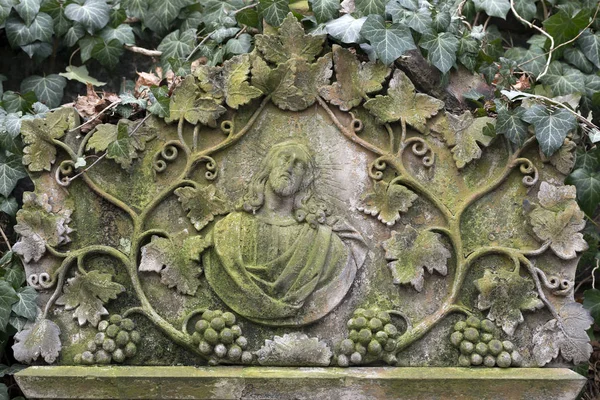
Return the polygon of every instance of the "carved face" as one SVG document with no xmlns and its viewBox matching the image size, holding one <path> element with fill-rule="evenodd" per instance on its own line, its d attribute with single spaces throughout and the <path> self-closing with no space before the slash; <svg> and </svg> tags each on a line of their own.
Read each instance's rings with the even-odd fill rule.
<svg viewBox="0 0 600 400">
<path fill-rule="evenodd" d="M 302 183 L 307 170 L 308 161 L 304 152 L 297 148 L 293 147 L 289 147 L 283 149 L 276 154 L 272 163 L 272 168 L 268 179 L 268 183 L 273 191 L 278 195 L 285 197 L 290 196 L 298 192 Z"/>
</svg>

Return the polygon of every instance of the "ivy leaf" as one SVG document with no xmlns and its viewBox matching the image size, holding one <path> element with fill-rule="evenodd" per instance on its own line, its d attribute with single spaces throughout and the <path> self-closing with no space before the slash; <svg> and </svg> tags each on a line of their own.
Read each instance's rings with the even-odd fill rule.
<svg viewBox="0 0 600 400">
<path fill-rule="evenodd" d="M 564 55 L 563 53 L 563 58 L 570 64 L 581 71 L 587 74 L 591 74 L 594 70 L 594 65 L 590 62 L 582 51 L 576 47 L 570 47 L 566 49 Z"/>
<path fill-rule="evenodd" d="M 585 169 L 589 171 L 593 171 L 597 170 L 600 165 L 600 149 L 598 148 L 588 151 L 581 149 L 577 149 L 575 162 L 574 169 Z"/>
<path fill-rule="evenodd" d="M 391 0 L 386 6 L 386 13 L 392 16 L 392 23 L 399 23 L 407 25 L 412 29 L 422 34 L 428 33 L 432 33 L 433 19 L 432 21 L 431 11 L 426 3 L 421 6 L 415 2 L 396 0 Z"/>
<path fill-rule="evenodd" d="M 597 33 L 593 34 L 590 30 L 586 30 L 577 40 L 577 44 L 583 53 L 587 58 L 591 62 L 598 68 L 600 68 L 600 34 Z"/>
<path fill-rule="evenodd" d="M 553 38 L 555 47 L 576 37 L 578 33 L 588 25 L 590 14 L 589 10 L 582 10 L 572 17 L 565 10 L 559 9 L 558 11 L 548 18 L 543 21 L 542 23 L 545 29 Z"/>
<path fill-rule="evenodd" d="M 547 57 L 544 50 L 540 47 L 532 45 L 527 50 L 519 47 L 515 47 L 508 49 L 505 53 L 505 57 L 516 62 L 521 70 L 528 72 L 535 76 L 539 76 L 545 68 Z"/>
<path fill-rule="evenodd" d="M 21 262 L 16 253 L 10 251 L 5 253 L 0 261 L 1 265 L 0 267 L 0 271 L 4 271 L 3 279 L 11 285 L 15 290 L 19 290 L 23 285 L 26 281 L 25 270 Z"/>
<path fill-rule="evenodd" d="M 375 181 L 373 188 L 373 192 L 369 192 L 362 196 L 362 204 L 357 207 L 358 210 L 376 217 L 383 223 L 389 226 L 394 225 L 396 221 L 400 219 L 401 213 L 406 213 L 408 210 L 418 198 L 416 194 L 404 186 L 396 184 L 391 184 L 381 181 Z"/>
<path fill-rule="evenodd" d="M 451 252 L 443 245 L 440 234 L 429 231 L 424 231 L 418 232 L 410 225 L 406 225 L 401 232 L 393 231 L 391 237 L 382 244 L 385 251 L 385 257 L 391 270 L 395 284 L 411 284 L 419 293 L 423 289 L 424 281 L 424 269 L 426 268 L 431 275 L 435 270 L 444 277 L 447 273 L 447 261 L 451 256 Z"/>
<path fill-rule="evenodd" d="M 86 148 L 88 150 L 93 150 L 96 152 L 101 152 L 106 150 L 111 143 L 117 140 L 118 132 L 117 125 L 113 124 L 101 124 L 96 126 L 96 131 L 88 141 Z"/>
<path fill-rule="evenodd" d="M 450 70 L 456 61 L 456 54 L 460 44 L 459 40 L 452 34 L 448 32 L 438 33 L 437 36 L 430 34 L 424 34 L 419 44 L 420 46 L 428 51 L 427 57 L 430 62 L 444 74 Z"/>
<path fill-rule="evenodd" d="M 502 19 L 506 19 L 507 14 L 510 9 L 510 0 L 473 0 L 474 5 L 477 10 L 484 11 L 488 16 L 501 18 Z"/>
<path fill-rule="evenodd" d="M 384 16 L 385 12 L 386 0 L 354 0 L 355 10 L 363 16 L 367 16 L 375 14 L 379 15 Z"/>
<path fill-rule="evenodd" d="M 220 192 L 219 194 L 213 184 L 208 186 L 195 188 L 189 187 L 176 188 L 175 192 L 183 208 L 187 212 L 187 216 L 197 231 L 200 231 L 218 215 L 226 214 L 231 211 L 231 207 Z"/>
<path fill-rule="evenodd" d="M 39 101 L 43 103 L 50 108 L 58 107 L 61 103 L 65 88 L 67 83 L 65 78 L 56 74 L 52 74 L 44 77 L 35 75 L 25 78 L 21 83 L 21 92 L 26 92 L 33 91 Z"/>
<path fill-rule="evenodd" d="M 571 362 L 576 365 L 587 362 L 593 350 L 589 342 L 589 337 L 586 332 L 594 321 L 580 303 L 570 302 L 560 308 L 558 312 L 560 319 L 552 319 L 544 325 L 537 328 L 533 336 L 533 348 L 532 353 L 537 363 L 540 367 L 545 365 L 553 359 L 557 357 L 560 353 L 565 361 Z"/>
<path fill-rule="evenodd" d="M 40 356 L 49 364 L 53 363 L 58 357 L 61 350 L 60 333 L 60 328 L 53 322 L 47 319 L 41 319 L 32 326 L 15 334 L 15 343 L 12 347 L 15 359 L 20 362 L 27 363 L 37 360 Z"/>
<path fill-rule="evenodd" d="M 550 248 L 560 259 L 567 260 L 575 258 L 578 252 L 585 251 L 589 247 L 580 232 L 585 226 L 584 214 L 579 208 L 575 200 L 575 188 L 571 186 L 558 187 L 543 181 L 538 194 L 539 204 L 529 214 L 529 220 L 536 237 L 542 241 L 550 241 Z"/>
<path fill-rule="evenodd" d="M 365 102 L 364 107 L 382 123 L 394 122 L 403 119 L 421 133 L 428 133 L 428 129 L 425 124 L 427 119 L 437 114 L 444 106 L 444 102 L 424 94 L 416 93 L 415 88 L 411 81 L 401 70 L 397 69 L 394 73 L 389 85 L 388 95 L 383 96 L 379 95 Z"/>
<path fill-rule="evenodd" d="M 325 23 L 338 17 L 339 13 L 340 4 L 340 0 L 309 0 L 310 5 L 314 15 L 318 23 Z"/>
<path fill-rule="evenodd" d="M 192 53 L 196 42 L 196 29 L 189 29 L 180 33 L 180 30 L 176 30 L 165 36 L 156 50 L 162 51 L 161 60 L 167 60 L 171 58 L 180 59 L 184 59 Z"/>
<path fill-rule="evenodd" d="M 391 64 L 408 50 L 416 49 L 412 36 L 408 27 L 398 24 L 393 24 L 387 28 L 383 17 L 376 15 L 369 15 L 362 27 L 360 32 L 362 36 L 366 38 L 374 48 L 377 55 L 387 66 Z"/>
<path fill-rule="evenodd" d="M 9 196 L 16 186 L 19 179 L 25 178 L 27 174 L 23 166 L 21 156 L 12 154 L 7 156 L 2 151 L 0 154 L 0 194 L 5 197 Z"/>
<path fill-rule="evenodd" d="M 70 80 L 75 80 L 85 84 L 90 84 L 94 86 L 104 86 L 107 82 L 101 82 L 94 78 L 90 76 L 86 66 L 85 65 L 81 66 L 74 66 L 70 65 L 66 67 L 66 72 L 58 74 Z"/>
<path fill-rule="evenodd" d="M 288 4 L 288 0 L 259 0 L 258 11 L 269 25 L 276 26 L 280 26 L 288 14 L 290 10 Z"/>
<path fill-rule="evenodd" d="M 512 110 L 510 110 L 506 104 L 496 100 L 496 110 L 497 114 L 496 133 L 505 135 L 510 141 L 518 146 L 522 146 L 528 136 L 528 125 L 522 120 L 525 110 L 523 107 L 519 106 Z"/>
<path fill-rule="evenodd" d="M 477 307 L 481 310 L 489 310 L 487 318 L 500 326 L 507 335 L 512 336 L 518 325 L 524 321 L 524 318 L 521 311 L 533 311 L 544 306 L 543 302 L 539 299 L 533 283 L 530 279 L 525 278 L 514 272 L 503 270 L 494 271 L 486 270 L 483 277 L 474 281 L 475 286 L 479 292 Z"/>
<path fill-rule="evenodd" d="M 24 149 L 23 164 L 27 165 L 30 171 L 36 172 L 45 170 L 50 171 L 51 167 L 55 160 L 56 154 L 56 150 L 52 140 L 59 139 L 64 135 L 66 130 L 74 128 L 79 123 L 79 118 L 76 112 L 73 108 L 62 108 L 49 114 L 43 119 L 39 118 L 35 119 L 22 121 L 21 132 L 24 142 L 27 146 Z"/>
<path fill-rule="evenodd" d="M 148 9 L 149 3 L 147 0 L 122 0 L 121 5 L 127 12 L 129 16 L 143 20 L 145 19 L 145 15 Z"/>
<path fill-rule="evenodd" d="M 12 305 L 17 302 L 19 298 L 16 292 L 9 283 L 3 280 L 0 280 L 0 332 L 5 332 L 12 309 Z"/>
<path fill-rule="evenodd" d="M 176 287 L 177 291 L 183 294 L 192 296 L 195 295 L 200 284 L 199 276 L 202 272 L 202 268 L 198 262 L 199 256 L 208 246 L 208 245 L 201 236 L 194 236 L 188 237 L 188 232 L 184 231 L 171 238 L 165 238 L 153 236 L 150 243 L 142 248 L 142 255 L 139 267 L 139 271 L 153 271 L 161 274 L 161 282 L 170 288 Z"/>
<path fill-rule="evenodd" d="M 462 169 L 470 162 L 481 157 L 482 153 L 480 145 L 488 147 L 495 137 L 486 135 L 484 131 L 488 124 L 495 125 L 496 120 L 488 117 L 475 118 L 467 111 L 458 117 L 448 113 L 449 129 L 446 129 L 443 133 L 448 146 L 452 148 L 453 157 L 456 163 L 457 168 Z"/>
<path fill-rule="evenodd" d="M 536 15 L 537 11 L 536 0 L 514 0 L 514 7 L 518 14 L 527 21 L 532 21 Z"/>
<path fill-rule="evenodd" d="M 112 282 L 112 275 L 107 273 L 102 273 L 96 270 L 93 270 L 84 274 L 76 272 L 74 277 L 68 279 L 63 291 L 64 293 L 57 299 L 56 304 L 65 306 L 65 310 L 75 310 L 73 316 L 78 322 L 81 327 L 87 322 L 96 327 L 100 321 L 102 315 L 108 315 L 108 311 L 104 308 L 104 304 L 112 299 L 116 299 L 119 294 L 125 291 L 125 287 L 115 282 Z"/>
<path fill-rule="evenodd" d="M 85 28 L 82 24 L 76 23 L 73 26 L 69 27 L 63 39 L 64 42 L 67 47 L 71 47 L 76 45 L 79 40 L 84 37 L 86 33 Z"/>
<path fill-rule="evenodd" d="M 363 39 L 361 32 L 363 25 L 367 18 L 365 17 L 356 19 L 351 14 L 346 14 L 341 17 L 327 22 L 325 26 L 327 33 L 335 39 L 343 43 L 361 43 Z"/>
<path fill-rule="evenodd" d="M 247 5 L 241 0 L 230 0 L 226 1 L 220 0 L 206 0 L 202 2 L 202 21 L 208 30 L 215 30 L 222 27 L 231 27 L 236 25 L 236 21 L 234 11 Z"/>
<path fill-rule="evenodd" d="M 584 297 L 583 304 L 584 309 L 588 310 L 595 321 L 600 321 L 600 290 L 596 289 L 590 289 L 583 292 Z"/>
<path fill-rule="evenodd" d="M 170 112 L 169 107 L 170 99 L 168 95 L 168 89 L 163 86 L 159 87 L 152 87 L 150 90 L 156 100 L 148 106 L 148 111 L 160 118 L 164 118 L 168 116 Z"/>
<path fill-rule="evenodd" d="M 85 0 L 83 4 L 73 3 L 68 4 L 65 9 L 65 15 L 70 19 L 84 25 L 86 29 L 90 34 L 94 34 L 94 32 L 101 29 L 108 24 L 110 16 L 110 7 L 105 0 Z"/>
<path fill-rule="evenodd" d="M 334 66 L 336 73 L 336 81 L 331 85 L 321 87 L 319 91 L 322 97 L 338 107 L 343 111 L 348 111 L 352 108 L 359 105 L 367 94 L 379 91 L 383 88 L 382 85 L 391 70 L 381 63 L 370 62 L 366 63 L 360 63 L 354 54 L 348 50 L 337 45 L 333 45 L 333 52 Z"/>
<path fill-rule="evenodd" d="M 253 99 L 258 97 L 263 94 L 261 90 L 250 85 L 248 81 L 248 75 L 250 71 L 250 57 L 247 53 L 232 58 L 223 64 L 223 72 L 225 85 L 224 90 L 226 102 L 229 107 L 236 109 L 240 106 L 248 103 Z"/>
<path fill-rule="evenodd" d="M 33 21 L 30 25 L 26 25 L 20 18 L 15 15 L 10 16 L 5 23 L 5 31 L 10 44 L 14 47 L 28 45 L 36 41 L 45 42 L 51 42 L 54 31 L 54 24 L 51 16 L 45 13 L 39 12 Z"/>
<path fill-rule="evenodd" d="M 574 116 L 568 111 L 562 108 L 558 108 L 553 110 L 539 104 L 535 104 L 528 109 L 521 118 L 534 126 L 535 134 L 538 142 L 543 153 L 547 156 L 551 155 L 562 146 L 567 135 L 570 131 L 577 128 L 577 122 Z"/>
<path fill-rule="evenodd" d="M 205 125 L 216 127 L 216 120 L 227 110 L 212 98 L 206 99 L 196 99 L 196 92 L 197 88 L 194 77 L 190 75 L 184 79 L 180 86 L 174 90 L 170 102 L 170 113 L 169 118 L 165 120 L 169 122 L 183 118 L 191 124 L 196 124 L 199 122 Z"/>
<path fill-rule="evenodd" d="M 600 172 L 580 168 L 572 172 L 567 179 L 566 183 L 573 185 L 577 188 L 577 197 L 578 203 L 586 214 L 592 217 L 599 203 L 600 205 Z"/>
<path fill-rule="evenodd" d="M 227 54 L 237 55 L 244 54 L 250 52 L 252 45 L 252 39 L 251 35 L 245 33 L 236 38 L 234 38 L 227 41 L 225 47 Z"/>
<path fill-rule="evenodd" d="M 119 63 L 119 57 L 123 54 L 124 50 L 122 45 L 116 38 L 108 42 L 102 39 L 98 39 L 94 45 L 92 49 L 91 56 L 95 59 L 99 61 L 102 65 L 112 69 Z"/>
<path fill-rule="evenodd" d="M 541 78 L 541 82 L 550 87 L 554 95 L 561 96 L 577 93 L 585 93 L 585 82 L 584 75 L 578 70 L 558 61 L 553 61 L 550 65 L 547 74 Z"/>
<path fill-rule="evenodd" d="M 114 28 L 109 25 L 104 28 L 99 32 L 99 36 L 106 42 L 109 42 L 113 40 L 117 40 L 120 44 L 124 45 L 126 44 L 131 45 L 135 44 L 135 39 L 133 29 L 130 25 L 126 24 L 121 24 Z"/>
<path fill-rule="evenodd" d="M 26 262 L 30 262 L 31 260 L 38 261 L 46 250 L 46 245 L 57 246 L 70 242 L 69 234 L 73 231 L 67 226 L 70 222 L 71 210 L 66 209 L 62 210 L 56 210 L 49 204 L 47 195 L 40 195 L 30 192 L 26 192 L 23 197 L 23 208 L 18 212 L 16 217 L 17 223 L 14 227 L 15 232 L 17 232 L 21 237 L 13 247 L 14 252 L 21 255 Z"/>
<path fill-rule="evenodd" d="M 26 286 L 21 288 L 17 291 L 18 301 L 12 305 L 12 310 L 16 315 L 27 319 L 31 321 L 35 321 L 37 314 L 37 307 L 36 300 L 38 295 L 36 290 L 30 286 Z"/>
<path fill-rule="evenodd" d="M 31 25 L 31 24 L 40 10 L 40 6 L 41 0 L 21 0 L 16 4 L 15 3 L 14 8 L 27 25 Z"/>
<path fill-rule="evenodd" d="M 256 46 L 263 55 L 266 60 L 276 64 L 283 63 L 293 58 L 304 60 L 308 62 L 312 62 L 322 50 L 326 35 L 306 35 L 302 26 L 291 13 L 283 21 L 277 35 L 266 35 L 260 34 L 255 36 Z"/>
</svg>

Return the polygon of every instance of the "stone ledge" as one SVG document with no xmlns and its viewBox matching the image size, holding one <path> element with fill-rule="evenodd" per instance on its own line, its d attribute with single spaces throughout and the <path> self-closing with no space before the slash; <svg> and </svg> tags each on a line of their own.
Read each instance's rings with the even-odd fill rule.
<svg viewBox="0 0 600 400">
<path fill-rule="evenodd" d="M 238 367 L 132 367 L 122 366 L 100 367 L 29 367 L 16 374 L 16 380 L 28 399 L 271 399 L 275 400 L 298 399 L 342 399 L 346 400 L 389 399 L 524 399 L 531 400 L 576 399 L 587 379 L 568 369 L 548 368 L 492 369 L 444 368 L 302 368 Z"/>
</svg>

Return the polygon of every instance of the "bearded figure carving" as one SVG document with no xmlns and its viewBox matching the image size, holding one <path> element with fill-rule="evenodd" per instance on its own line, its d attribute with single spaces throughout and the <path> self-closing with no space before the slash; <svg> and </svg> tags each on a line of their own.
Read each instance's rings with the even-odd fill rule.
<svg viewBox="0 0 600 400">
<path fill-rule="evenodd" d="M 213 246 L 203 257 L 206 278 L 216 293 L 229 307 L 242 316 L 259 323 L 276 326 L 298 326 L 313 322 L 323 317 L 339 304 L 349 289 L 365 259 L 367 249 L 361 235 L 340 219 L 332 215 L 326 204 L 316 197 L 315 190 L 316 164 L 308 147 L 295 141 L 286 141 L 273 146 L 252 179 L 243 201 L 243 210 L 231 213 L 216 223 L 211 233 Z"/>
</svg>

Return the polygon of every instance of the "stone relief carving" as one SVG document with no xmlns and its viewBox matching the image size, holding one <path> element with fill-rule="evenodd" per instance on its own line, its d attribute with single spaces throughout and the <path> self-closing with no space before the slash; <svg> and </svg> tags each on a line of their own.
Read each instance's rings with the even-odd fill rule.
<svg viewBox="0 0 600 400">
<path fill-rule="evenodd" d="M 585 333 L 592 319 L 573 299 L 574 267 L 586 245 L 582 238 L 583 216 L 574 199 L 574 187 L 561 185 L 568 162 L 541 158 L 532 135 L 519 148 L 495 133 L 495 118 L 446 113 L 443 102 L 417 92 L 404 73 L 373 62 L 361 62 L 349 50 L 336 46 L 323 56 L 323 37 L 306 35 L 291 13 L 276 35 L 257 35 L 255 52 L 227 60 L 223 67 L 200 66 L 173 90 L 168 117 L 100 124 L 83 137 L 78 136 L 79 119 L 73 109 L 62 108 L 41 119 L 22 121 L 27 155 L 42 151 L 49 156 L 24 158 L 36 187 L 17 216 L 20 241 L 14 248 L 26 263 L 29 284 L 42 293 L 42 318 L 16 336 L 15 354 L 22 362 L 42 361 L 66 364 L 260 364 L 273 355 L 282 366 L 286 344 L 293 343 L 288 365 L 402 365 L 543 366 L 550 363 L 577 363 L 587 360 L 591 348 Z M 328 169 L 339 174 L 326 185 L 316 183 L 320 171 Z M 96 160 L 101 152 L 107 158 L 87 167 L 79 160 Z M 302 359 L 302 346 L 316 357 Z M 318 162 L 320 152 L 330 159 Z"/>
</svg>

